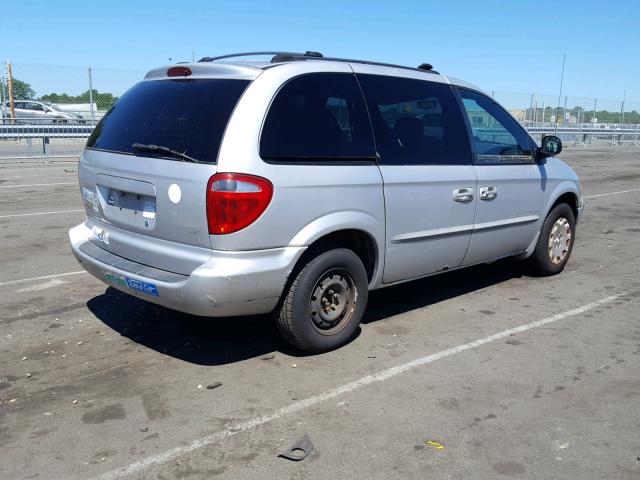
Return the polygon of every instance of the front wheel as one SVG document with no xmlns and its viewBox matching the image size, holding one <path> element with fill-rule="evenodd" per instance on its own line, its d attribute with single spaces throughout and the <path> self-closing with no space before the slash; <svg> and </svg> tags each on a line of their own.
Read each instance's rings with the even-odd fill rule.
<svg viewBox="0 0 640 480">
<path fill-rule="evenodd" d="M 547 276 L 559 273 L 563 270 L 571 254 L 575 239 L 575 229 L 576 225 L 573 211 L 569 205 L 565 204 L 559 204 L 551 210 L 543 224 L 540 233 L 534 252 L 530 259 L 530 264 L 535 274 L 542 276 Z"/>
<path fill-rule="evenodd" d="M 368 283 L 366 271 L 362 262 L 356 254 L 348 249 L 337 248 L 321 253 L 307 263 L 293 278 L 276 314 L 276 323 L 279 331 L 286 341 L 295 347 L 310 353 L 317 353 L 329 351 L 344 345 L 354 336 L 366 307 L 368 296 Z"/>
</svg>

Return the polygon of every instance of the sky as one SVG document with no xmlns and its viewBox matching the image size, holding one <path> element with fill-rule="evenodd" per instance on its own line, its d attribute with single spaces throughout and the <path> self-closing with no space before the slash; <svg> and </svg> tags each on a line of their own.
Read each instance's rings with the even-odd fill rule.
<svg viewBox="0 0 640 480">
<path fill-rule="evenodd" d="M 640 102 L 640 0 L 627 0 L 607 2 L 586 0 L 436 1 L 305 1 L 249 0 L 219 1 L 178 0 L 128 1 L 22 0 L 2 9 L 0 59 L 13 61 L 15 76 L 32 84 L 39 95 L 51 92 L 79 93 L 86 89 L 88 65 L 94 68 L 94 88 L 119 94 L 151 68 L 173 62 L 233 52 L 264 50 L 319 51 L 327 55 L 412 65 L 428 62 L 444 74 L 464 79 L 488 91 L 535 93 L 558 95 L 563 55 L 567 53 L 563 92 L 574 97 L 621 99 L 626 91 L 627 100 Z"/>
</svg>

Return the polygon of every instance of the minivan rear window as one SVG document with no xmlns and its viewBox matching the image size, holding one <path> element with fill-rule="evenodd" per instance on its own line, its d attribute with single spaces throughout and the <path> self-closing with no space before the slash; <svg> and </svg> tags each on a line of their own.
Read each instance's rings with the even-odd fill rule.
<svg viewBox="0 0 640 480">
<path fill-rule="evenodd" d="M 159 152 L 141 152 L 133 147 L 134 144 L 157 145 L 181 152 L 200 162 L 215 163 L 223 134 L 230 116 L 237 102 L 249 83 L 249 80 L 229 79 L 173 79 L 144 81 L 137 84 L 125 93 L 105 115 L 95 128 L 87 142 L 87 148 L 153 157 L 176 158 Z"/>
</svg>

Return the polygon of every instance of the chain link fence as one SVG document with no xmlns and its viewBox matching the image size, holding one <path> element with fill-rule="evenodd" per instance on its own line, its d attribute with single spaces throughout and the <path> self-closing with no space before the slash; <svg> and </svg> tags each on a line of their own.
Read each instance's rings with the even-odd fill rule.
<svg viewBox="0 0 640 480">
<path fill-rule="evenodd" d="M 91 67 L 86 68 L 14 63 L 10 65 L 13 89 L 14 111 L 9 109 L 9 63 L 5 62 L 2 67 L 0 97 L 0 158 L 56 156 L 78 156 L 88 136 L 96 124 L 124 91 L 144 77 L 145 72 Z M 513 114 L 538 141 L 545 134 L 557 134 L 568 145 L 639 145 L 640 103 L 623 99 L 617 100 L 567 96 L 547 95 L 535 93 L 494 91 L 489 93 Z"/>
<path fill-rule="evenodd" d="M 5 62 L 2 67 L 0 94 L 0 158 L 40 157 L 45 156 L 58 157 L 77 157 L 93 128 L 116 101 L 128 88 L 143 78 L 146 72 L 116 69 L 71 67 Z M 11 79 L 13 94 L 13 113 L 9 103 L 9 75 Z"/>
<path fill-rule="evenodd" d="M 505 92 L 491 92 L 492 96 L 506 108 L 529 132 L 538 142 L 544 134 L 557 134 L 567 145 L 640 145 L 640 102 L 630 101 L 625 98 L 618 100 L 596 98 L 550 95 L 533 93 Z"/>
</svg>

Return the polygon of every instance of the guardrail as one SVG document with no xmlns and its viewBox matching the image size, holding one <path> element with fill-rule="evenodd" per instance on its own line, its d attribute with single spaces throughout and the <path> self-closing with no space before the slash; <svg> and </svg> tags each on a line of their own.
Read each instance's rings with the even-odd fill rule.
<svg viewBox="0 0 640 480">
<path fill-rule="evenodd" d="M 554 124 L 526 124 L 524 125 L 532 137 L 539 141 L 543 135 L 555 134 L 561 138 L 565 143 L 581 145 L 588 144 L 599 144 L 622 145 L 627 144 L 636 145 L 640 145 L 640 125 L 631 125 L 603 124 L 595 126 L 590 124 L 566 125 L 558 125 L 556 134 L 556 128 Z"/>
<path fill-rule="evenodd" d="M 78 157 L 88 137 L 95 127 L 88 124 L 69 124 L 35 123 L 28 123 L 0 124 L 0 159 L 15 158 L 68 157 Z M 573 124 L 569 125 L 558 125 L 556 133 L 566 145 L 640 145 L 640 124 L 632 125 L 606 124 Z M 528 122 L 523 125 L 537 142 L 545 135 L 553 134 L 557 127 L 552 123 L 536 123 Z"/>
<path fill-rule="evenodd" d="M 0 125 L 0 139 L 38 138 L 86 138 L 90 135 L 94 128 L 92 125 L 74 124 L 8 124 Z"/>
</svg>

